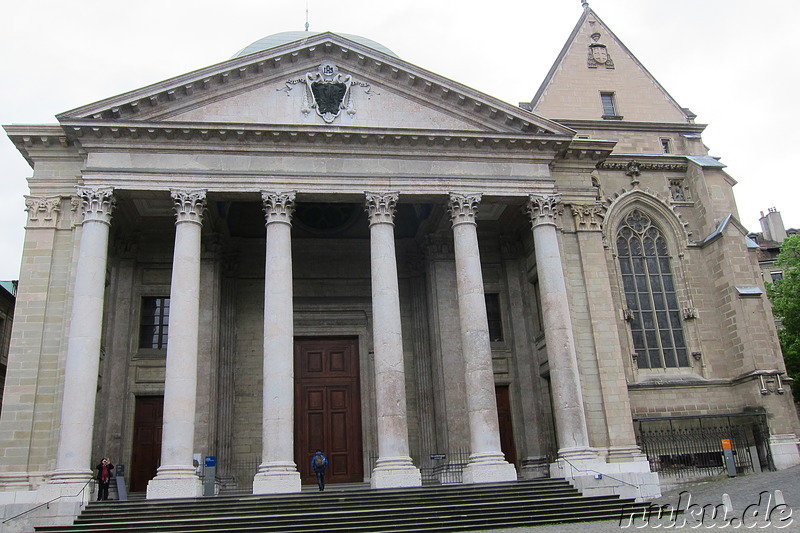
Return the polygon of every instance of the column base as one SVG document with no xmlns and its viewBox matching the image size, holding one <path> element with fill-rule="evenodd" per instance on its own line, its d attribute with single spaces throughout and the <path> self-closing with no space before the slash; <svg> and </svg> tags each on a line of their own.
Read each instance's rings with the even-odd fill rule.
<svg viewBox="0 0 800 533">
<path fill-rule="evenodd" d="M 463 471 L 462 478 L 463 483 L 467 484 L 490 483 L 516 481 L 518 478 L 515 466 L 505 461 L 502 453 L 496 453 L 494 454 L 474 454 L 470 456 L 469 462 L 465 467 Z"/>
<path fill-rule="evenodd" d="M 37 490 L 37 500 L 41 502 L 47 502 L 60 497 L 60 501 L 86 503 L 91 500 L 95 486 L 91 481 L 91 475 L 81 475 L 78 472 L 60 477 L 55 476 L 48 481 L 40 485 Z"/>
<path fill-rule="evenodd" d="M 67 527 L 73 524 L 75 520 L 85 506 L 87 502 L 74 499 L 63 498 L 55 501 L 52 499 L 58 497 L 58 487 L 49 487 L 42 492 L 31 491 L 0 492 L 0 516 L 3 522 L 0 528 L 4 533 L 33 531 L 37 528 L 48 526 L 58 526 Z M 39 486 L 44 487 L 45 483 Z"/>
<path fill-rule="evenodd" d="M 0 473 L 0 491 L 4 492 L 17 491 L 25 492 L 34 490 L 35 486 L 31 481 L 30 475 L 26 472 L 7 472 L 5 473 Z"/>
<path fill-rule="evenodd" d="M 410 487 L 418 487 L 422 486 L 420 470 L 413 465 L 410 457 L 395 457 L 393 458 L 379 458 L 376 463 L 376 466 L 371 475 L 371 488 L 376 489 Z"/>
<path fill-rule="evenodd" d="M 146 499 L 190 498 L 197 498 L 203 496 L 203 489 L 201 481 L 197 475 L 193 466 L 163 466 L 158 469 L 157 476 L 148 483 L 146 495 Z"/>
<path fill-rule="evenodd" d="M 529 456 L 521 461 L 520 476 L 524 480 L 547 478 L 549 475 L 549 464 L 547 456 Z"/>
<path fill-rule="evenodd" d="M 609 463 L 646 461 L 647 459 L 645 454 L 641 450 L 640 446 L 633 446 L 629 447 L 609 447 L 607 451 L 607 459 Z"/>
<path fill-rule="evenodd" d="M 798 450 L 798 438 L 794 433 L 788 434 L 780 434 L 770 435 L 769 444 L 773 460 L 775 467 L 779 470 L 787 469 L 800 463 L 800 454 Z"/>
<path fill-rule="evenodd" d="M 269 494 L 292 493 L 301 491 L 301 479 L 294 463 L 273 463 L 269 464 L 263 464 L 259 467 L 259 471 L 255 476 L 253 482 L 253 494 Z"/>
<path fill-rule="evenodd" d="M 634 498 L 637 502 L 648 501 L 661 496 L 660 482 L 657 473 L 651 472 L 649 463 L 645 457 L 620 462 L 620 455 L 609 452 L 609 460 L 612 455 L 617 455 L 615 462 L 605 462 L 594 449 L 584 449 L 583 451 L 573 450 L 563 456 L 559 451 L 560 458 L 549 466 L 551 477 L 560 477 L 565 479 L 586 496 L 609 495 L 618 495 L 624 498 Z M 625 453 L 632 457 L 633 449 L 629 447 Z"/>
</svg>

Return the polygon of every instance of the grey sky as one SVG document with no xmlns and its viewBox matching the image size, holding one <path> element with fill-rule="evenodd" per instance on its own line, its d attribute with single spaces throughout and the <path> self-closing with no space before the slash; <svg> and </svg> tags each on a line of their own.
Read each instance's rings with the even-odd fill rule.
<svg viewBox="0 0 800 533">
<path fill-rule="evenodd" d="M 712 155 L 719 156 L 734 180 L 740 219 L 750 231 L 759 230 L 759 212 L 776 206 L 788 227 L 800 227 L 799 177 L 792 164 L 794 149 L 789 127 L 800 122 L 800 68 L 794 27 L 800 11 L 798 0 L 589 0 L 593 9 L 681 105 L 698 114 L 697 123 L 709 124 L 703 138 Z M 140 0 L 136 2 L 109 0 L 6 2 L 0 25 L 0 123 L 55 123 L 55 114 L 225 60 L 252 41 L 277 32 L 304 29 L 306 0 Z M 358 34 L 382 43 L 405 60 L 514 104 L 531 99 L 581 14 L 581 0 L 401 0 L 397 2 L 308 0 L 311 30 Z M 31 170 L 4 134 L 0 138 L 0 279 L 18 278 L 25 217 L 23 200 Z"/>
</svg>

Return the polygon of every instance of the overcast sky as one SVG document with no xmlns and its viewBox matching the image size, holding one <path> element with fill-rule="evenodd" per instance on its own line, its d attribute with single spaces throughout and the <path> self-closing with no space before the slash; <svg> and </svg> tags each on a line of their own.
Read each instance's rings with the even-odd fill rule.
<svg viewBox="0 0 800 533">
<path fill-rule="evenodd" d="M 698 114 L 696 122 L 710 125 L 702 136 L 712 155 L 719 156 L 734 180 L 740 219 L 750 231 L 760 231 L 759 212 L 774 206 L 782 213 L 786 227 L 800 227 L 800 174 L 794 165 L 796 145 L 789 129 L 800 122 L 800 59 L 796 27 L 800 14 L 799 0 L 592 0 L 589 5 L 681 105 Z M 225 60 L 242 48 L 265 35 L 304 28 L 307 0 L 129 0 L 33 0 L 4 2 L 0 24 L 0 125 L 54 123 L 56 114 Z M 401 0 L 394 2 L 358 0 L 308 0 L 310 30 L 358 34 L 382 43 L 405 60 L 513 104 L 531 99 L 582 13 L 581 0 Z M 25 221 L 24 198 L 31 169 L 4 134 L 0 138 L 0 279 L 18 279 Z"/>
</svg>

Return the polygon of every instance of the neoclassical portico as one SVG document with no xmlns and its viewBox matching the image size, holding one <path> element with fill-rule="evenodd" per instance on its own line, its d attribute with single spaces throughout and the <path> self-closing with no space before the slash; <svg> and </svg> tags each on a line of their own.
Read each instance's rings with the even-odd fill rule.
<svg viewBox="0 0 800 533">
<path fill-rule="evenodd" d="M 658 456 L 645 457 L 637 444 L 648 424 L 668 419 L 689 428 L 699 417 L 759 417 L 748 437 L 766 443 L 756 450 L 763 464 L 795 465 L 800 428 L 789 389 L 753 388 L 755 382 L 786 373 L 755 257 L 738 220 L 729 177 L 701 143 L 702 126 L 667 94 L 587 5 L 584 14 L 532 104 L 512 105 L 408 63 L 377 43 L 330 33 L 295 35 L 296 41 L 269 38 L 224 62 L 62 113 L 55 124 L 6 126 L 11 139 L 31 167 L 28 222 L 0 424 L 0 505 L 66 496 L 85 500 L 94 462 L 104 454 L 127 467 L 129 490 L 151 498 L 194 497 L 201 492 L 194 457 L 216 456 L 219 492 L 294 493 L 313 480 L 308 457 L 321 445 L 330 460 L 328 483 L 369 483 L 377 489 L 437 483 L 484 483 L 545 476 L 565 477 L 587 493 L 658 497 Z M 647 242 L 656 234 L 658 271 L 648 272 Z M 631 223 L 647 219 L 647 231 Z"/>
</svg>

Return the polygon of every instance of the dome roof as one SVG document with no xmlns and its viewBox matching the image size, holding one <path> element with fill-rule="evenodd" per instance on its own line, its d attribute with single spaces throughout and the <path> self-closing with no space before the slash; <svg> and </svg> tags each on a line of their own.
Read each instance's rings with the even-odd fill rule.
<svg viewBox="0 0 800 533">
<path fill-rule="evenodd" d="M 250 44 L 235 54 L 233 58 L 240 57 L 261 51 L 277 47 L 287 43 L 304 40 L 308 38 L 325 32 L 291 31 L 273 34 L 262 38 Z M 341 33 L 336 34 L 365 46 L 392 56 L 398 57 L 396 54 L 386 47 L 372 40 L 356 35 Z"/>
</svg>

